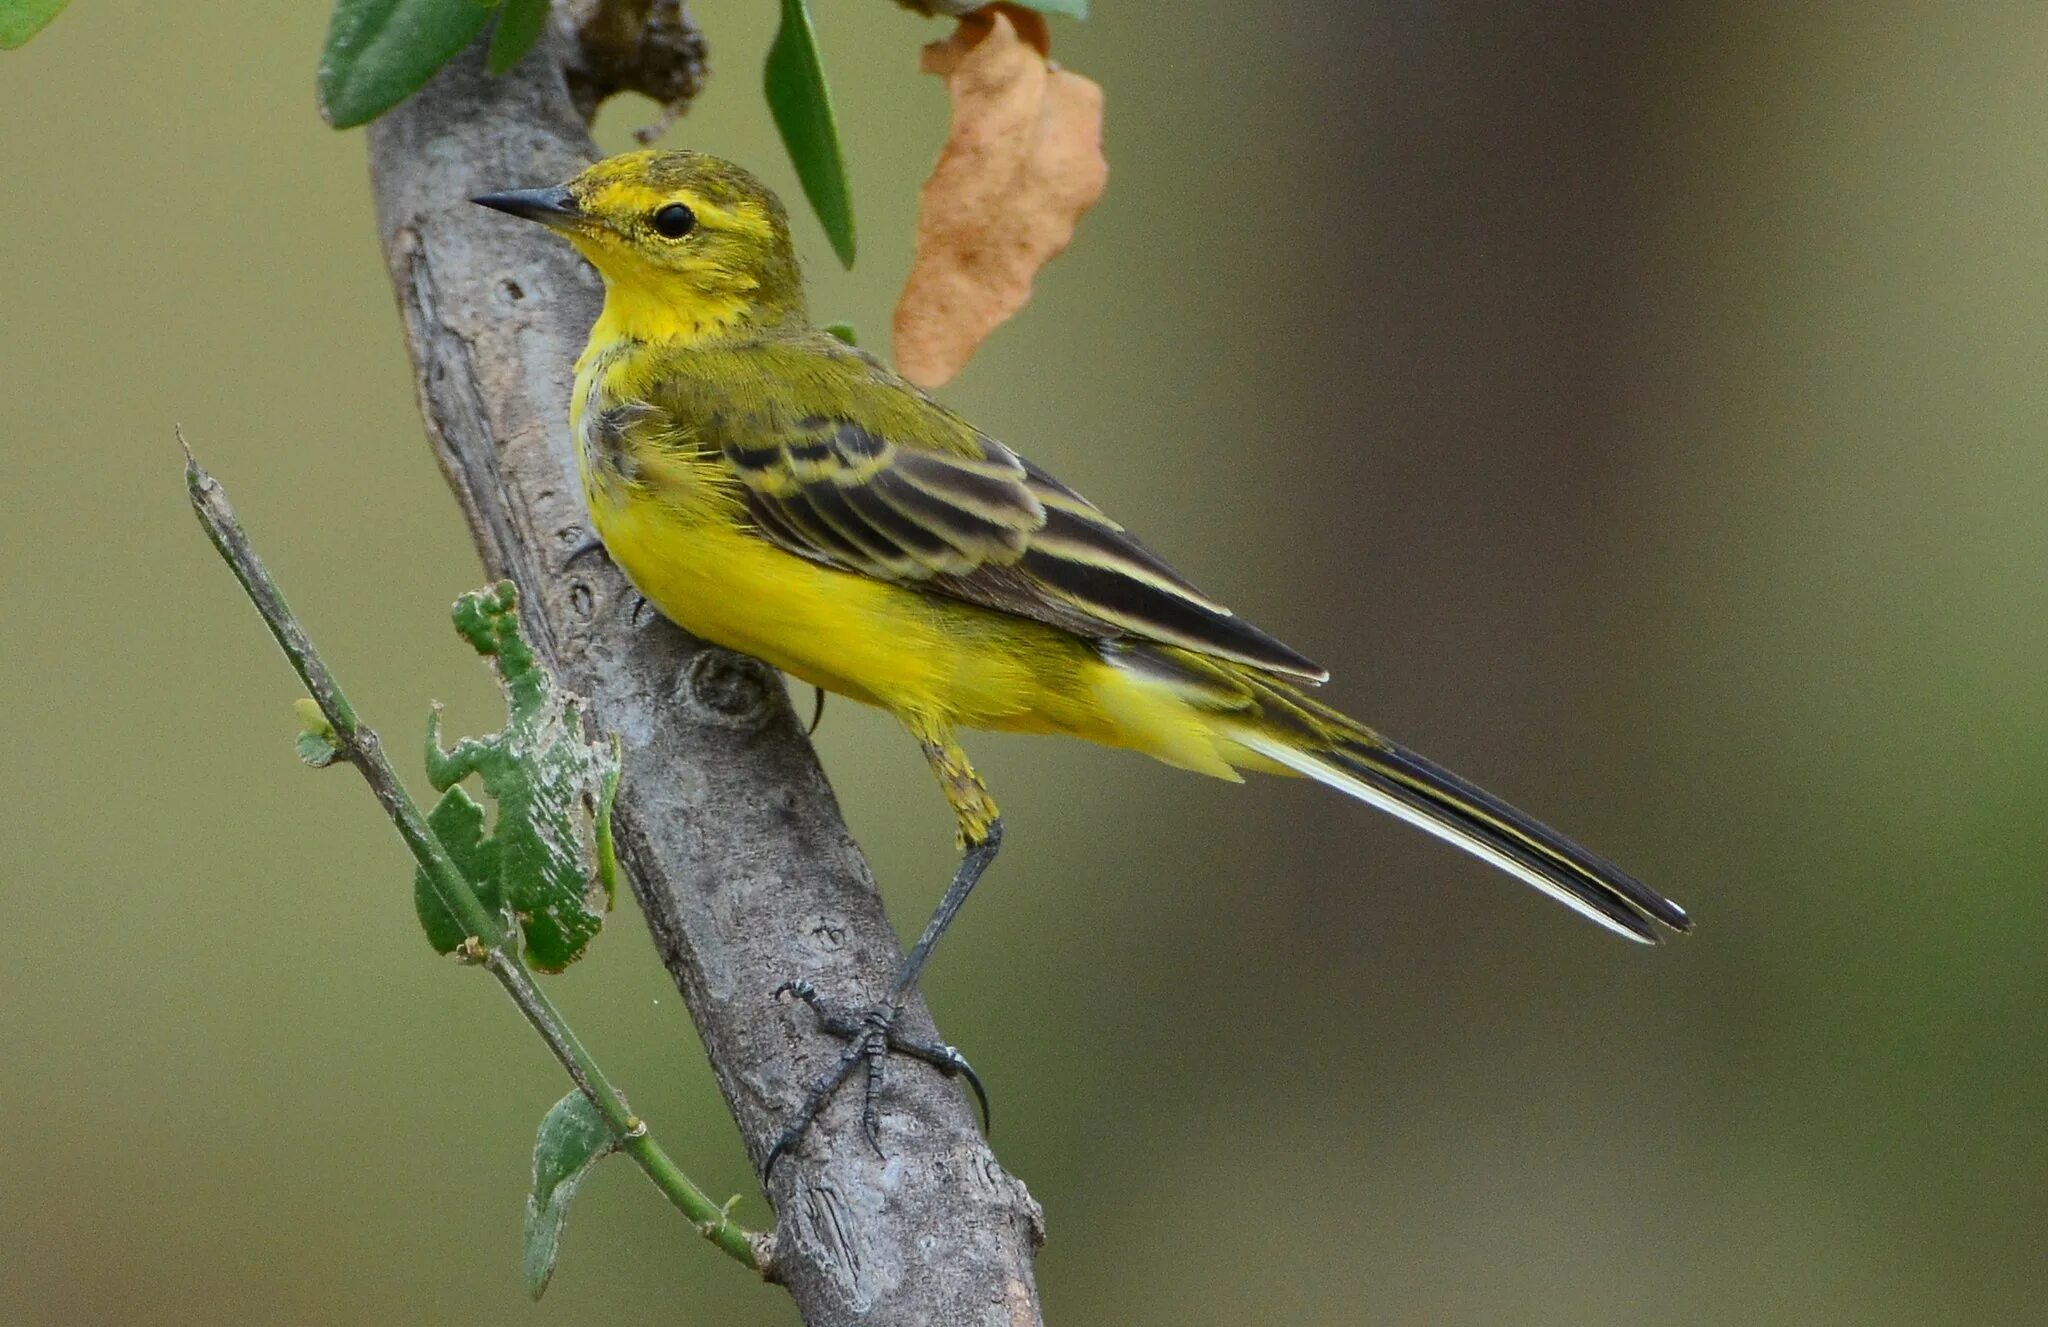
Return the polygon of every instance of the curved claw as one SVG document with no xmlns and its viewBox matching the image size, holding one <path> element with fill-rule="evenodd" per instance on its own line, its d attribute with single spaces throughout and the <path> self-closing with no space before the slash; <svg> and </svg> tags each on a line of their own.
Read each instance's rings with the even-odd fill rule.
<svg viewBox="0 0 2048 1327">
<path fill-rule="evenodd" d="M 605 545 L 597 535 L 589 533 L 564 555 L 558 567 L 559 571 L 566 572 L 579 560 L 593 553 L 606 553 Z"/>
<path fill-rule="evenodd" d="M 775 1165 L 794 1143 L 786 1130 L 772 1147 L 763 1167 L 763 1185 L 771 1180 L 774 1172 Z"/>
<path fill-rule="evenodd" d="M 966 1078 L 978 1102 L 983 1121 L 984 1136 L 992 1136 L 992 1114 L 988 1096 L 979 1077 L 963 1059 L 961 1063 L 961 1072 Z"/>
<path fill-rule="evenodd" d="M 983 1122 L 984 1136 L 992 1135 L 992 1119 L 989 1099 L 978 1075 L 966 1059 L 954 1047 L 946 1046 L 945 1050 L 950 1053 L 957 1073 L 965 1078 L 978 1102 Z"/>
<path fill-rule="evenodd" d="M 964 1077 L 978 1101 L 985 1135 L 992 1131 L 992 1116 L 988 1097 L 979 1076 L 964 1056 L 953 1046 L 946 1044 L 924 1044 L 897 1037 L 892 1034 L 889 1039 L 889 1048 L 927 1063 L 948 1077 Z"/>
</svg>

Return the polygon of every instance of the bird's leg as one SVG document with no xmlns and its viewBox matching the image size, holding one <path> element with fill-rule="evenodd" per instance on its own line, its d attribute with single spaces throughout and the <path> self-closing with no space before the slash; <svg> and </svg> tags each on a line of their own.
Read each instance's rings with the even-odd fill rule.
<svg viewBox="0 0 2048 1327">
<path fill-rule="evenodd" d="M 882 1155 L 879 1134 L 879 1099 L 884 1059 L 891 1051 L 921 1060 L 950 1077 L 964 1077 L 980 1102 L 985 1130 L 990 1124 L 988 1101 L 979 1078 L 963 1056 L 950 1045 L 917 1041 L 897 1034 L 895 1025 L 932 951 L 999 850 L 1003 833 L 998 809 L 960 747 L 945 733 L 921 737 L 921 744 L 958 819 L 964 856 L 947 890 L 881 1001 L 859 1012 L 825 999 L 807 981 L 793 980 L 778 987 L 774 995 L 792 994 L 812 1007 L 820 1029 L 849 1043 L 837 1063 L 814 1083 L 763 1163 L 763 1177 L 770 1176 L 777 1161 L 799 1142 L 833 1093 L 865 1062 L 863 1132 L 878 1156 Z"/>
<path fill-rule="evenodd" d="M 904 962 L 891 989 L 891 999 L 899 999 L 914 987 L 931 952 L 1000 848 L 1003 832 L 999 811 L 962 749 L 948 737 L 922 739 L 922 748 L 959 823 L 958 841 L 965 854 L 952 882 Z"/>
</svg>

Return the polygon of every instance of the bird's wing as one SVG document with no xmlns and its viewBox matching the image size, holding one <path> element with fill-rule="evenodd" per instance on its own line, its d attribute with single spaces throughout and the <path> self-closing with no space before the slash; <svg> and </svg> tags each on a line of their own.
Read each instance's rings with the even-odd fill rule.
<svg viewBox="0 0 2048 1327">
<path fill-rule="evenodd" d="M 1158 641 L 1315 683 L 1327 678 L 1325 670 L 1207 597 L 1092 504 L 866 356 L 823 339 L 692 355 L 730 355 L 730 363 L 702 362 L 658 378 L 662 406 L 705 447 L 715 446 L 741 482 L 744 505 L 758 535 L 801 557 L 1043 622 L 1090 639 Z"/>
</svg>

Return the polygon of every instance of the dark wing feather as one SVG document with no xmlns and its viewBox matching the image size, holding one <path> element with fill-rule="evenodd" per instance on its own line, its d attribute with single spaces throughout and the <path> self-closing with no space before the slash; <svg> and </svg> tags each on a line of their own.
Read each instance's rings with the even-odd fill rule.
<svg viewBox="0 0 2048 1327">
<path fill-rule="evenodd" d="M 688 384 L 688 398 L 667 403 L 703 442 L 719 447 L 739 481 L 746 510 L 761 536 L 800 556 L 892 582 L 916 585 L 1094 639 L 1156 641 L 1318 683 L 1326 671 L 1207 597 L 1085 499 L 878 365 L 834 342 L 830 345 L 755 347 L 729 352 L 750 362 L 680 373 L 670 380 Z M 747 381 L 760 385 L 744 398 L 702 399 L 709 383 Z"/>
</svg>

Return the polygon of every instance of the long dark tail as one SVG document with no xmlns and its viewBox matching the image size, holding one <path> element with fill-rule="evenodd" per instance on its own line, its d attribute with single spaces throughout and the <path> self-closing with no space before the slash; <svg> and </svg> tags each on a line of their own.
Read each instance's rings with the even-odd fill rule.
<svg viewBox="0 0 2048 1327">
<path fill-rule="evenodd" d="M 1648 944 L 1660 939 L 1653 921 L 1680 932 L 1691 929 L 1686 911 L 1611 863 L 1444 768 L 1381 737 L 1290 689 L 1268 682 L 1259 690 L 1283 693 L 1285 717 L 1279 724 L 1272 704 L 1262 705 L 1264 722 L 1231 734 L 1236 741 L 1266 758 L 1388 812 L 1474 854 L 1623 936 Z"/>
<path fill-rule="evenodd" d="M 1683 932 L 1692 925 L 1684 910 L 1613 864 L 1451 772 L 1385 738 L 1263 669 L 1170 646 L 1124 643 L 1109 656 L 1111 663 L 1165 690 L 1208 719 L 1222 759 L 1236 766 L 1292 770 L 1394 815 L 1481 858 L 1619 934 L 1646 944 L 1660 939 L 1656 923 Z"/>
</svg>

